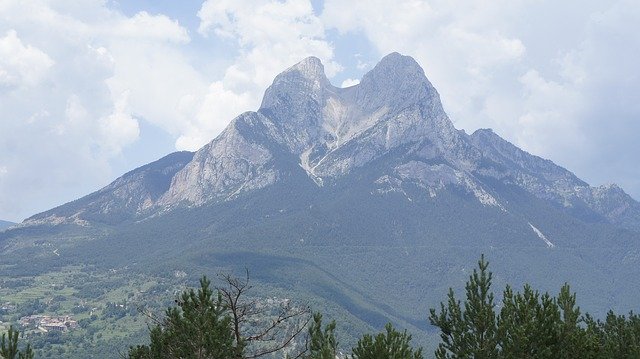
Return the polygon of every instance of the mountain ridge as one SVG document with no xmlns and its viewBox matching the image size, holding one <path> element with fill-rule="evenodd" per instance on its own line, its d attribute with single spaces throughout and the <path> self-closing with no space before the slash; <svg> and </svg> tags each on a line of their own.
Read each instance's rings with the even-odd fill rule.
<svg viewBox="0 0 640 359">
<path fill-rule="evenodd" d="M 30 217 L 25 220 L 22 225 L 54 224 L 71 223 L 84 226 L 88 225 L 91 220 L 96 220 L 103 222 L 106 217 L 108 223 L 116 223 L 133 217 L 148 210 L 154 201 L 168 189 L 168 182 L 178 170 L 193 158 L 193 152 L 182 151 L 172 153 L 160 159 L 130 171 L 121 176 L 105 187 L 86 196 Z"/>
<path fill-rule="evenodd" d="M 569 171 L 547 160 L 523 151 L 490 130 L 480 129 L 469 135 L 456 129 L 444 111 L 437 91 L 428 80 L 423 70 L 413 58 L 392 52 L 385 57 L 354 86 L 343 88 L 334 87 L 327 78 L 321 61 L 315 57 L 306 58 L 279 74 L 265 92 L 260 108 L 240 115 L 230 122 L 225 130 L 172 172 L 169 185 L 149 191 L 142 183 L 137 188 L 144 193 L 119 206 L 117 221 L 181 206 L 197 206 L 228 200 L 255 190 L 265 189 L 293 173 L 291 166 L 299 166 L 317 186 L 334 183 L 353 171 L 398 148 L 404 148 L 391 168 L 383 169 L 375 182 L 400 192 L 403 182 L 418 182 L 432 197 L 449 186 L 462 187 L 484 205 L 501 206 L 499 195 L 485 179 L 515 185 L 576 215 L 583 220 L 600 220 L 640 231 L 640 205 L 617 186 L 592 187 Z M 85 224 L 88 216 L 82 213 L 97 211 L 93 207 L 81 208 L 67 204 L 26 219 L 25 224 L 67 221 Z M 95 194 L 119 196 L 115 191 L 128 179 L 127 174 Z M 101 204 L 103 214 L 109 214 L 106 202 Z M 66 210 L 71 207 L 76 208 L 75 212 Z"/>
</svg>

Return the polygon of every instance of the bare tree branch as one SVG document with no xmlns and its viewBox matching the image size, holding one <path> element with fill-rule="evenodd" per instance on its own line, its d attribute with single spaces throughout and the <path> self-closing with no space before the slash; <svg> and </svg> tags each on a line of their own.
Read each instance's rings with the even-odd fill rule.
<svg viewBox="0 0 640 359">
<path fill-rule="evenodd" d="M 296 336 L 297 336 L 304 330 L 311 319 L 310 315 L 306 320 L 303 325 L 298 326 L 295 332 L 291 335 L 287 336 L 286 341 L 277 346 L 270 349 L 265 350 L 246 357 L 244 358 L 255 358 L 275 352 L 283 349 L 293 341 Z M 304 351 L 296 356 L 297 357 L 301 356 L 306 350 L 306 345 Z"/>
<path fill-rule="evenodd" d="M 270 307 L 268 303 L 261 303 L 256 299 L 247 298 L 246 292 L 252 288 L 249 279 L 249 272 L 246 268 L 244 278 L 238 278 L 226 273 L 218 274 L 224 284 L 217 288 L 223 299 L 224 304 L 229 311 L 232 319 L 232 329 L 237 345 L 248 351 L 244 354 L 244 358 L 253 359 L 283 350 L 292 344 L 297 337 L 304 331 L 311 319 L 311 313 L 310 308 L 293 306 L 289 300 L 284 300 L 278 303 L 277 313 L 273 314 L 274 308 Z M 293 358 L 300 358 L 306 351 L 306 344 L 301 351 Z"/>
</svg>

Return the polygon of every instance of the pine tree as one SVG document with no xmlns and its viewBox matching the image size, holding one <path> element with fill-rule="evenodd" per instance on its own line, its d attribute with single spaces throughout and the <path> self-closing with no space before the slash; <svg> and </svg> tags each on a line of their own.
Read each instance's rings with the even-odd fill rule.
<svg viewBox="0 0 640 359">
<path fill-rule="evenodd" d="M 14 330 L 13 326 L 10 326 L 8 333 L 3 333 L 0 342 L 0 358 L 5 359 L 34 359 L 34 354 L 29 343 L 23 351 L 19 350 L 18 345 L 19 334 L 17 330 Z"/>
<path fill-rule="evenodd" d="M 313 322 L 309 328 L 309 333 L 308 331 L 309 338 L 308 349 L 309 353 L 304 357 L 308 359 L 335 359 L 337 352 L 337 343 L 334 332 L 336 327 L 335 321 L 332 321 L 323 328 L 322 327 L 322 313 L 314 313 L 313 318 Z"/>
<path fill-rule="evenodd" d="M 466 285 L 466 300 L 462 308 L 460 301 L 456 299 L 452 289 L 449 290 L 447 305 L 441 304 L 440 314 L 436 313 L 436 309 L 431 309 L 429 319 L 431 324 L 440 328 L 442 341 L 439 345 L 436 354 L 436 358 L 472 358 L 481 359 L 496 358 L 499 352 L 498 343 L 496 317 L 494 309 L 494 296 L 491 291 L 492 273 L 487 270 L 489 263 L 484 260 L 483 254 L 478 264 L 478 270 L 474 270 Z"/>
<path fill-rule="evenodd" d="M 220 295 L 214 300 L 209 280 L 204 276 L 200 281 L 200 288 L 197 292 L 192 289 L 184 292 L 178 302 L 178 307 L 167 308 L 165 319 L 150 332 L 151 344 L 131 348 L 129 352 L 129 359 L 156 359 L 173 358 L 196 359 L 231 359 L 241 357 L 241 347 L 235 345 L 229 317 Z"/>
<path fill-rule="evenodd" d="M 523 293 L 514 293 L 508 285 L 503 294 L 503 305 L 498 320 L 499 345 L 501 349 L 501 357 L 510 359 L 543 358 L 557 358 L 555 350 L 557 348 L 558 336 L 557 324 L 560 318 L 558 307 L 554 299 L 547 293 L 541 296 L 528 285 L 525 285 Z"/>
<path fill-rule="evenodd" d="M 597 348 L 588 349 L 587 332 L 581 326 L 581 318 L 580 309 L 576 304 L 576 294 L 571 292 L 569 284 L 565 283 L 561 289 L 557 299 L 557 303 L 560 313 L 560 317 L 558 323 L 558 342 L 556 350 L 556 357 L 563 359 L 578 359 L 591 357 Z"/>
<path fill-rule="evenodd" d="M 415 350 L 410 346 L 411 335 L 406 332 L 399 332 L 394 329 L 390 322 L 385 327 L 386 333 L 380 333 L 374 337 L 369 334 L 365 334 L 358 342 L 356 347 L 352 349 L 352 357 L 355 359 L 422 359 L 422 347 Z"/>
<path fill-rule="evenodd" d="M 514 293 L 508 285 L 503 294 L 503 304 L 499 315 L 496 320 L 494 312 L 493 295 L 489 290 L 492 276 L 487 270 L 488 264 L 482 256 L 479 262 L 479 271 L 474 271 L 466 285 L 466 299 L 463 305 L 454 297 L 453 289 L 449 290 L 447 302 L 440 305 L 440 313 L 431 308 L 429 319 L 432 324 L 440 329 L 441 342 L 435 352 L 436 358 L 491 358 L 520 359 L 532 358 L 583 359 L 640 358 L 640 317 L 631 312 L 628 317 L 614 314 L 611 310 L 604 321 L 596 320 L 588 314 L 581 316 L 580 308 L 576 304 L 576 294 L 571 292 L 569 285 L 565 283 L 556 298 L 546 293 L 541 295 L 529 285 L 525 285 L 522 293 Z"/>
<path fill-rule="evenodd" d="M 592 339 L 591 342 L 597 344 L 589 346 L 593 354 L 588 357 L 595 358 L 640 358 L 640 318 L 631 311 L 628 319 L 623 315 L 617 315 L 611 311 L 609 311 L 604 321 L 596 321 L 589 315 L 584 316 L 587 327 L 588 338 Z"/>
</svg>

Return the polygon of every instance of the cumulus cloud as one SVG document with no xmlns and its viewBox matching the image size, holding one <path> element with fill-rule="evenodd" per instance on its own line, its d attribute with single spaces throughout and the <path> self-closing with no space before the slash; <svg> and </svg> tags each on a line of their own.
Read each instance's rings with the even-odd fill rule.
<svg viewBox="0 0 640 359">
<path fill-rule="evenodd" d="M 640 21 L 640 4 L 633 1 L 618 1 L 605 9 L 594 13 L 587 24 L 586 37 L 568 56 L 569 60 L 562 63 L 563 75 L 579 90 L 582 100 L 578 116 L 574 116 L 581 133 L 590 140 L 583 152 L 571 160 L 587 175 L 600 183 L 616 181 L 634 194 L 636 199 L 640 199 L 640 167 L 636 165 L 640 151 L 640 143 L 637 139 L 637 133 L 640 133 L 640 103 L 637 95 L 640 91 L 640 69 L 635 60 L 640 52 L 640 38 L 637 33 L 637 25 Z"/>
<path fill-rule="evenodd" d="M 0 104 L 2 115 L 0 122 L 0 167 L 4 168 L 0 181 L 0 215 L 15 220 L 75 198 L 109 182 L 114 177 L 110 165 L 124 149 L 140 137 L 139 119 L 143 118 L 177 135 L 188 124 L 175 109 L 180 97 L 199 91 L 203 95 L 207 87 L 183 56 L 180 47 L 190 41 L 187 30 L 166 16 L 141 12 L 129 17 L 106 7 L 103 1 L 73 2 L 33 1 L 3 1 L 0 7 Z"/>
<path fill-rule="evenodd" d="M 30 45 L 25 45 L 18 36 L 16 31 L 12 29 L 8 31 L 4 37 L 0 38 L 0 88 L 4 87 L 25 86 L 32 86 L 38 83 L 42 79 L 53 64 L 53 60 L 44 52 Z"/>
<path fill-rule="evenodd" d="M 99 134 L 103 139 L 101 142 L 106 152 L 110 154 L 116 154 L 120 153 L 122 148 L 129 144 L 133 143 L 138 137 L 140 132 L 138 121 L 132 117 L 128 109 L 128 101 L 129 91 L 126 91 L 117 98 L 114 104 L 114 108 L 112 113 L 100 119 L 99 124 Z"/>
<path fill-rule="evenodd" d="M 177 148 L 197 149 L 212 139 L 214 135 L 222 131 L 230 119 L 251 108 L 255 108 L 255 98 L 252 98 L 250 92 L 242 92 L 238 93 L 225 89 L 222 81 L 216 81 L 211 84 L 205 97 L 201 104 L 199 104 L 199 110 L 192 125 L 179 137 L 176 144 Z M 188 106 L 189 102 L 183 105 Z"/>
<path fill-rule="evenodd" d="M 352 86 L 359 84 L 360 80 L 359 79 L 355 79 L 349 78 L 342 82 L 340 87 L 344 88 Z"/>
<path fill-rule="evenodd" d="M 582 99 L 578 90 L 571 84 L 564 82 L 556 82 L 542 77 L 538 71 L 530 70 L 518 78 L 523 89 L 522 96 L 517 109 L 520 113 L 513 125 L 508 128 L 515 134 L 515 141 L 532 152 L 538 154 L 548 153 L 549 157 L 553 157 L 549 150 L 553 153 L 570 153 L 578 149 L 583 149 L 585 145 L 578 123 L 575 119 L 578 115 L 577 111 L 582 104 Z M 560 133 L 563 137 L 563 141 L 556 141 Z"/>
<path fill-rule="evenodd" d="M 504 131 L 511 139 L 533 152 L 555 160 L 593 184 L 616 182 L 636 198 L 640 200 L 640 168 L 634 165 L 640 152 L 640 145 L 635 135 L 640 129 L 640 107 L 635 94 L 640 93 L 640 70 L 633 59 L 640 50 L 640 39 L 634 30 L 640 19 L 640 5 L 631 1 L 618 1 L 605 5 L 589 6 L 589 13 L 579 20 L 583 32 L 577 35 L 573 41 L 555 53 L 550 60 L 551 65 L 546 70 L 543 63 L 531 61 L 527 64 L 529 68 L 518 77 L 520 87 L 519 97 L 511 96 L 509 100 L 518 105 L 514 112 L 517 117 L 516 125 Z"/>
<path fill-rule="evenodd" d="M 151 15 L 145 11 L 141 11 L 130 18 L 122 18 L 118 19 L 111 29 L 105 28 L 102 31 L 109 36 L 117 36 L 122 37 L 128 40 L 135 39 L 153 40 L 162 42 L 166 41 L 178 43 L 186 43 L 191 40 L 186 29 L 179 25 L 177 21 L 171 19 L 165 15 Z"/>
</svg>

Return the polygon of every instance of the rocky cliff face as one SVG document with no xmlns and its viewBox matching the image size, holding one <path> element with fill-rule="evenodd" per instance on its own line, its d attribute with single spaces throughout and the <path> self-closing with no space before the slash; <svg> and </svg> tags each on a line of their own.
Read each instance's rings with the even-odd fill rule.
<svg viewBox="0 0 640 359">
<path fill-rule="evenodd" d="M 185 201 L 195 204 L 241 192 L 264 187 L 275 182 L 278 177 L 277 162 L 269 147 L 285 149 L 312 180 L 321 186 L 327 179 L 334 180 L 350 173 L 352 169 L 362 167 L 391 151 L 403 147 L 428 159 L 439 157 L 467 166 L 469 158 L 480 155 L 452 125 L 442 108 L 437 92 L 426 78 L 423 71 L 412 58 L 395 53 L 385 56 L 374 69 L 364 76 L 359 85 L 344 89 L 333 87 L 325 76 L 323 66 L 317 58 L 308 58 L 278 75 L 266 92 L 260 109 L 256 112 L 246 113 L 235 119 L 223 133 L 197 153 L 193 161 L 175 176 L 168 194 L 160 201 L 165 206 Z M 258 131 L 265 136 L 252 136 Z M 242 132 L 240 126 L 251 128 Z"/>
<path fill-rule="evenodd" d="M 74 204 L 66 205 L 33 217 L 28 222 L 66 218 L 87 219 L 85 212 L 102 214 L 139 215 L 155 210 L 167 210 L 176 206 L 197 206 L 232 200 L 246 193 L 267 188 L 292 176 L 296 169 L 319 188 L 328 186 L 382 158 L 388 159 L 371 184 L 375 189 L 372 193 L 404 192 L 407 185 L 419 186 L 430 198 L 453 188 L 468 193 L 483 205 L 505 209 L 500 189 L 495 184 L 515 186 L 538 198 L 565 209 L 584 219 L 602 220 L 640 230 L 640 205 L 617 186 L 591 187 L 564 168 L 521 150 L 489 130 L 479 130 L 471 135 L 456 130 L 444 111 L 437 92 L 413 58 L 393 53 L 383 58 L 355 87 L 337 88 L 325 77 L 323 64 L 315 57 L 307 58 L 278 75 L 265 93 L 260 109 L 240 115 L 216 138 L 193 155 L 154 169 L 163 173 L 162 186 L 148 187 L 149 169 L 125 175 L 107 187 Z"/>
<path fill-rule="evenodd" d="M 620 224 L 628 228 L 640 230 L 640 204 L 627 194 L 615 184 L 596 187 L 592 187 L 578 178 L 572 173 L 548 160 L 529 154 L 506 141 L 490 130 L 485 129 L 476 131 L 468 138 L 482 154 L 482 162 L 473 170 L 476 174 L 496 179 L 504 183 L 517 186 L 539 198 L 550 201 L 569 210 L 580 208 L 587 209 L 614 224 Z"/>
<path fill-rule="evenodd" d="M 244 114 L 233 120 L 229 126 L 214 140 L 195 153 L 192 161 L 174 176 L 171 182 L 171 186 L 158 203 L 162 205 L 169 206 L 183 203 L 188 205 L 192 204 L 199 205 L 211 200 L 223 198 L 230 198 L 239 193 L 263 188 L 274 183 L 278 177 L 278 173 L 274 166 L 274 157 L 267 145 L 263 143 L 253 135 L 266 130 L 264 123 L 268 120 L 258 113 L 251 112 Z"/>
</svg>

